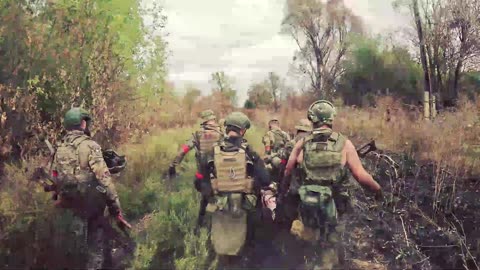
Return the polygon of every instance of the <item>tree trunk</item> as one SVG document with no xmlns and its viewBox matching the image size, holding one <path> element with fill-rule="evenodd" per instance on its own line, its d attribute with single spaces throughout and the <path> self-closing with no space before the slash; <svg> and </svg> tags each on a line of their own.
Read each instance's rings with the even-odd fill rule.
<svg viewBox="0 0 480 270">
<path fill-rule="evenodd" d="M 459 95 L 459 91 L 458 88 L 461 75 L 461 70 L 463 65 L 463 61 L 461 58 L 457 63 L 455 70 L 454 76 L 453 87 L 453 96 L 454 100 L 457 100 Z"/>
<path fill-rule="evenodd" d="M 424 97 L 428 96 L 429 98 L 431 95 L 431 91 L 430 78 L 427 60 L 426 50 L 425 43 L 425 39 L 423 35 L 423 31 L 422 24 L 419 12 L 418 0 L 412 0 L 414 17 L 415 17 L 415 22 L 417 30 L 417 34 L 419 39 L 420 53 L 421 60 L 422 66 L 424 73 L 424 93 L 425 91 Z M 424 108 L 425 116 L 426 118 L 430 118 L 430 108 Z M 428 104 L 427 107 L 431 107 Z"/>
</svg>

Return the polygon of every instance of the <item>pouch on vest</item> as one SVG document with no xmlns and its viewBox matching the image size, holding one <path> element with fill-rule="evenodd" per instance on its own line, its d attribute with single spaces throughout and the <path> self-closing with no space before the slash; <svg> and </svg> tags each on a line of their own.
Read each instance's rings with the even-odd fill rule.
<svg viewBox="0 0 480 270">
<path fill-rule="evenodd" d="M 252 193 L 253 189 L 253 179 L 247 175 L 247 158 L 245 150 L 239 148 L 238 151 L 230 152 L 223 151 L 219 145 L 214 146 L 214 164 L 216 173 L 214 179 L 211 180 L 212 188 L 215 194 L 225 192 Z"/>
<path fill-rule="evenodd" d="M 337 213 L 334 200 L 333 199 L 333 194 L 331 188 L 326 186 L 312 185 L 303 185 L 298 190 L 300 197 L 301 201 L 300 206 L 300 215 L 304 224 L 309 227 L 314 228 L 322 227 L 326 224 L 335 224 L 337 219 Z"/>
</svg>

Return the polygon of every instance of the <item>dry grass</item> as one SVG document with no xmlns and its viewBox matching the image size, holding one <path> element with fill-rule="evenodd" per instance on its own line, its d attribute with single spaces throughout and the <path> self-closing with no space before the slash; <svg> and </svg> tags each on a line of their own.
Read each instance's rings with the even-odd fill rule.
<svg viewBox="0 0 480 270">
<path fill-rule="evenodd" d="M 339 107 L 337 117 L 334 122 L 334 128 L 347 136 L 356 144 L 360 144 L 371 138 L 375 139 L 379 147 L 389 151 L 406 153 L 420 163 L 425 162 L 434 162 L 441 167 L 447 167 L 457 175 L 478 175 L 480 170 L 476 168 L 477 160 L 479 156 L 476 150 L 476 145 L 480 137 L 480 127 L 478 123 L 479 105 L 468 100 L 464 99 L 456 112 L 446 112 L 437 116 L 435 120 L 431 121 L 423 119 L 421 109 L 413 107 L 407 107 L 400 102 L 390 97 L 378 99 L 376 108 L 360 109 L 352 107 Z M 273 116 L 279 117 L 283 130 L 294 131 L 294 126 L 299 119 L 306 118 L 307 105 L 303 110 L 287 104 L 278 113 L 262 110 L 251 111 L 249 115 L 258 123 L 266 126 L 269 119 Z"/>
</svg>

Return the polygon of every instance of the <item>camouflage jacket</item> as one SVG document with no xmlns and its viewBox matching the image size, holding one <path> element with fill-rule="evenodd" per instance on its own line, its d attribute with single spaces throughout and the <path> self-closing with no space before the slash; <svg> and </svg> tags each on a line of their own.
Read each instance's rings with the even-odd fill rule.
<svg viewBox="0 0 480 270">
<path fill-rule="evenodd" d="M 175 158 L 170 166 L 178 166 L 183 160 L 186 154 L 190 153 L 190 150 L 195 149 L 196 155 L 197 166 L 200 170 L 204 166 L 207 161 L 205 162 L 202 161 L 204 155 L 210 155 L 213 150 L 213 144 L 220 140 L 224 137 L 224 133 L 219 130 L 221 129 L 217 126 L 206 125 L 201 127 L 203 128 L 193 133 L 191 138 L 183 145 Z"/>
<path fill-rule="evenodd" d="M 290 137 L 288 133 L 278 128 L 273 128 L 267 132 L 263 137 L 262 141 L 265 147 L 265 152 L 268 156 L 272 153 L 277 153 L 280 149 L 284 148 L 286 144 L 290 141 Z"/>
<path fill-rule="evenodd" d="M 57 181 L 61 189 L 62 185 L 71 184 L 77 184 L 93 180 L 97 180 L 100 185 L 105 189 L 107 198 L 110 202 L 114 202 L 118 204 L 118 196 L 109 171 L 102 154 L 102 150 L 99 144 L 94 141 L 91 137 L 85 135 L 83 131 L 74 130 L 67 133 L 57 145 L 56 152 L 53 159 L 52 168 L 56 175 Z"/>
</svg>

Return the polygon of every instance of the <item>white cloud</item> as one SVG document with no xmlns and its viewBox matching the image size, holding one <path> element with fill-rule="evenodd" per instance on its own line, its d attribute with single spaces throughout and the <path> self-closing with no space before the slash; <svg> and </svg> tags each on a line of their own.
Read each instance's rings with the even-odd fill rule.
<svg viewBox="0 0 480 270">
<path fill-rule="evenodd" d="M 205 93 L 209 92 L 211 87 L 209 83 L 211 73 L 222 70 L 234 77 L 235 85 L 238 92 L 240 102 L 244 101 L 248 87 L 252 80 L 262 79 L 268 72 L 273 71 L 283 76 L 287 74 L 292 57 L 296 46 L 290 38 L 279 34 L 281 21 L 283 17 L 284 0 L 205 0 L 201 1 L 183 0 L 144 0 L 145 4 L 159 1 L 164 8 L 167 16 L 167 27 L 169 47 L 171 54 L 169 61 L 170 78 L 178 87 L 191 82 L 201 88 Z M 390 31 L 405 22 L 405 18 L 394 11 L 391 5 L 392 0 L 345 0 L 346 5 L 351 7 L 355 13 L 363 18 L 372 33 Z"/>
</svg>

